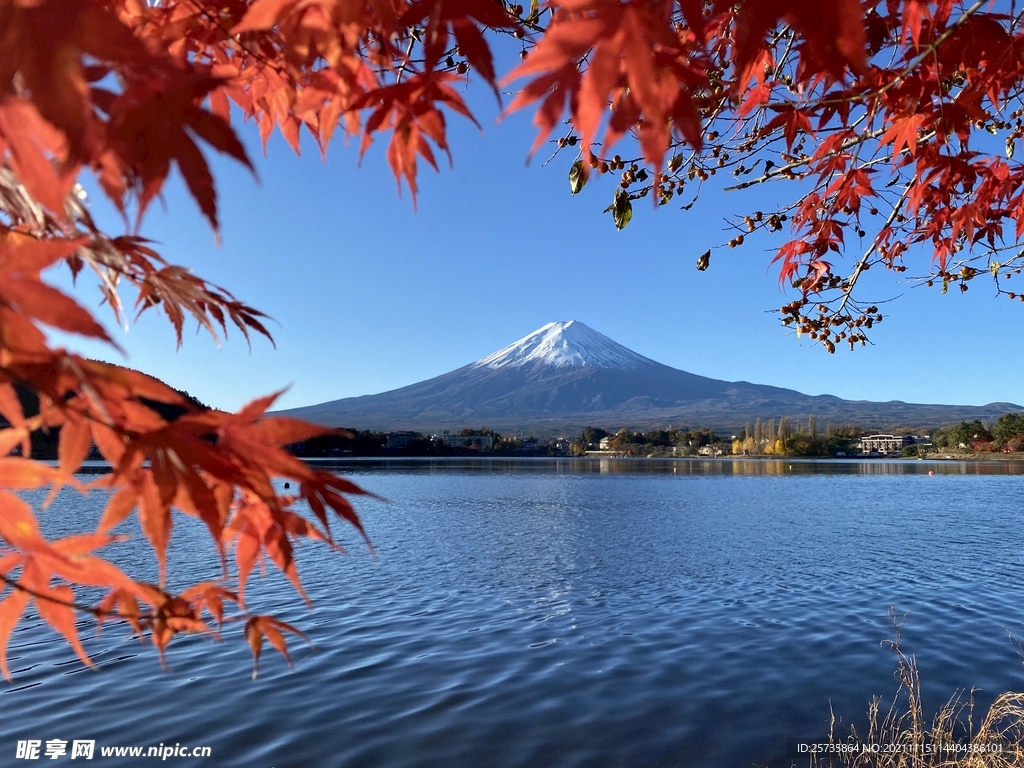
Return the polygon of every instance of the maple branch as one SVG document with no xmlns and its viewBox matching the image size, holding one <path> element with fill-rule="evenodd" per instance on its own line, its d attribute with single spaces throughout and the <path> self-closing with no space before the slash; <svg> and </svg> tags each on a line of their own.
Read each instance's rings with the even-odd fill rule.
<svg viewBox="0 0 1024 768">
<path fill-rule="evenodd" d="M 761 177 L 724 188 L 723 191 L 737 191 L 771 180 L 793 169 L 810 163 L 815 159 L 809 155 L 785 165 L 772 169 Z M 850 140 L 825 157 L 831 157 L 852 147 L 859 145 L 884 133 L 887 129 L 881 128 Z M 864 162 L 858 167 L 865 168 L 880 163 L 891 161 L 895 158 L 891 155 L 888 155 Z M 918 142 L 926 142 L 937 135 L 937 130 L 932 130 L 921 135 Z M 910 146 L 904 146 L 896 156 L 900 156 L 910 153 Z"/>
<path fill-rule="evenodd" d="M 874 238 L 871 245 L 857 263 L 852 274 L 847 279 L 847 286 L 840 304 L 831 314 L 832 319 L 840 316 L 851 299 L 853 289 L 858 281 L 860 276 L 867 266 L 869 258 L 875 253 L 882 240 L 882 231 L 889 228 L 896 219 L 906 201 L 912 187 L 908 185 L 894 205 L 892 210 L 886 221 Z"/>
<path fill-rule="evenodd" d="M 724 192 L 742 190 L 758 184 L 763 183 L 796 168 L 809 164 L 815 159 L 809 155 L 783 166 L 774 167 L 760 177 L 724 188 Z M 886 128 L 879 128 L 849 140 L 841 145 L 833 152 L 828 155 L 830 157 L 881 135 L 886 132 Z"/>
<path fill-rule="evenodd" d="M 10 586 L 15 590 L 27 594 L 37 601 L 41 600 L 92 615 L 99 619 L 112 619 L 125 621 L 137 628 L 140 626 L 152 630 L 151 624 L 154 618 L 152 611 L 144 612 L 137 614 L 126 614 L 119 611 L 109 611 L 72 601 L 66 601 L 49 595 L 43 594 L 31 588 L 27 587 L 3 574 L 0 574 L 0 583 L 4 583 Z M 218 620 L 218 626 L 230 622 L 242 621 L 250 615 L 246 612 L 241 616 L 231 616 Z M 221 640 L 220 633 L 207 626 L 206 631 L 217 640 Z M 202 622 L 202 618 L 196 620 Z"/>
<path fill-rule="evenodd" d="M 30 227 L 33 232 L 45 233 L 47 226 L 51 218 L 44 208 L 33 198 L 19 181 L 17 176 L 11 168 L 7 158 L 3 158 L 0 169 L 0 196 L 2 203 L 0 210 L 10 218 L 12 226 L 21 223 Z"/>
<path fill-rule="evenodd" d="M 123 614 L 105 611 L 97 608 L 72 601 L 67 601 L 48 595 L 43 594 L 37 591 L 23 585 L 18 581 L 10 578 L 4 574 L 0 574 L 0 581 L 10 586 L 14 589 L 27 594 L 37 600 L 45 600 L 52 603 L 73 609 L 99 617 L 126 618 Z"/>
<path fill-rule="evenodd" d="M 775 68 L 777 72 L 785 67 L 796 43 L 796 35 L 789 34 L 790 29 L 788 25 L 783 27 L 775 37 L 772 42 L 773 48 L 784 36 L 788 37 L 786 48 L 778 59 L 778 63 Z"/>
<path fill-rule="evenodd" d="M 397 70 L 396 80 L 396 84 L 400 84 L 409 62 L 412 51 L 416 42 L 416 37 L 410 34 L 410 40 L 402 63 Z"/>
</svg>

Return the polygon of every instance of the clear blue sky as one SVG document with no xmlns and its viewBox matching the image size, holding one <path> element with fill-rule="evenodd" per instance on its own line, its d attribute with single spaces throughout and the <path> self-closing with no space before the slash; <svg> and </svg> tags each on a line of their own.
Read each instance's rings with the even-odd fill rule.
<svg viewBox="0 0 1024 768">
<path fill-rule="evenodd" d="M 497 123 L 495 100 L 474 100 L 483 133 L 457 116 L 448 119 L 455 166 L 438 174 L 421 165 L 418 211 L 405 190 L 401 199 L 383 155 L 387 137 L 381 137 L 359 167 L 356 144 L 335 141 L 324 164 L 312 139 L 304 133 L 300 158 L 275 134 L 264 158 L 252 123 L 240 126 L 262 183 L 233 161 L 211 156 L 220 197 L 223 243 L 216 247 L 212 232 L 176 176 L 165 190 L 166 210 L 154 204 L 141 228 L 170 262 L 183 264 L 270 315 L 277 348 L 256 337 L 250 352 L 241 336 L 233 332 L 221 347 L 190 329 L 179 352 L 166 319 L 149 312 L 127 332 L 114 326 L 105 307 L 98 311 L 129 357 L 70 337 L 60 341 L 86 353 L 143 369 L 217 407 L 234 409 L 256 396 L 290 386 L 279 407 L 292 407 L 393 389 L 447 372 L 497 350 L 550 321 L 577 319 L 651 359 L 704 376 L 769 384 L 854 399 L 976 404 L 998 401 L 1024 403 L 1024 357 L 1017 329 L 1024 318 L 1024 304 L 994 298 L 991 285 L 978 278 L 964 296 L 897 284 L 894 274 L 875 269 L 865 299 L 903 297 L 882 309 L 887 319 L 873 331 L 875 345 L 832 355 L 786 331 L 769 311 L 788 301 L 769 262 L 771 240 L 749 239 L 742 248 L 715 250 L 708 272 L 695 271 L 696 258 L 707 248 L 728 241 L 723 215 L 784 202 L 797 192 L 794 184 L 776 183 L 757 193 L 709 193 L 689 212 L 637 202 L 632 223 L 620 233 L 601 211 L 613 197 L 613 173 L 571 198 L 566 177 L 572 155 L 561 155 L 546 168 L 547 147 L 526 167 L 534 132 L 527 113 Z M 123 232 L 121 221 L 95 193 L 93 210 L 108 232 Z M 84 272 L 78 298 L 94 309 L 100 295 Z"/>
</svg>

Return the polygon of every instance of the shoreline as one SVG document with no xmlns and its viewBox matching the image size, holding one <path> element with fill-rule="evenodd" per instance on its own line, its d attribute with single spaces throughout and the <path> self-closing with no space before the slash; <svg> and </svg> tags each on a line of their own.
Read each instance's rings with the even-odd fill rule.
<svg viewBox="0 0 1024 768">
<path fill-rule="evenodd" d="M 578 456 L 540 456 L 497 454 L 457 455 L 418 455 L 406 456 L 393 454 L 372 456 L 360 455 L 345 455 L 308 457 L 296 456 L 306 462 L 373 461 L 410 461 L 477 461 L 481 460 L 498 461 L 561 461 L 588 462 L 614 460 L 633 462 L 683 462 L 706 461 L 722 462 L 739 461 L 820 463 L 874 463 L 881 462 L 898 463 L 937 462 L 941 463 L 958 462 L 985 463 L 1024 462 L 1024 452 L 1012 453 L 930 454 L 925 457 L 880 456 L 876 457 L 860 456 L 837 457 L 825 456 L 773 456 L 751 455 L 703 456 L 632 456 L 607 454 Z"/>
</svg>

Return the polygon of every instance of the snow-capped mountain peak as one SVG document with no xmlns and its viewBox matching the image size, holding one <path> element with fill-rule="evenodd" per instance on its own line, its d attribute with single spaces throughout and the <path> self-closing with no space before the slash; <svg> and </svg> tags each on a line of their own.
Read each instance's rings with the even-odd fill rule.
<svg viewBox="0 0 1024 768">
<path fill-rule="evenodd" d="M 640 366 L 653 364 L 653 361 L 632 351 L 575 320 L 550 323 L 505 348 L 474 362 L 472 367 L 484 367 L 495 369 L 539 364 L 556 368 L 575 367 L 591 367 L 609 369 L 633 370 Z"/>
</svg>

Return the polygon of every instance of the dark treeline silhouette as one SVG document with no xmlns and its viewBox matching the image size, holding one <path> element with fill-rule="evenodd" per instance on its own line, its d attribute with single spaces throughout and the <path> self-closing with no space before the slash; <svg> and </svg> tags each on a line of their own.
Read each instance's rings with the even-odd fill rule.
<svg viewBox="0 0 1024 768">
<path fill-rule="evenodd" d="M 155 412 L 167 421 L 173 421 L 187 413 L 199 411 L 210 410 L 210 407 L 186 391 L 174 388 L 176 392 L 184 398 L 186 405 L 169 404 L 142 397 L 137 398 L 138 402 Z M 52 460 L 57 458 L 60 433 L 60 428 L 44 428 L 33 431 L 30 435 L 31 454 L 35 458 Z M 39 399 L 36 393 L 15 381 L 14 386 L 24 417 L 30 418 L 39 414 Z M 0 415 L 0 428 L 6 428 L 11 425 L 4 417 Z M 90 458 L 99 458 L 98 452 L 94 447 Z"/>
</svg>

